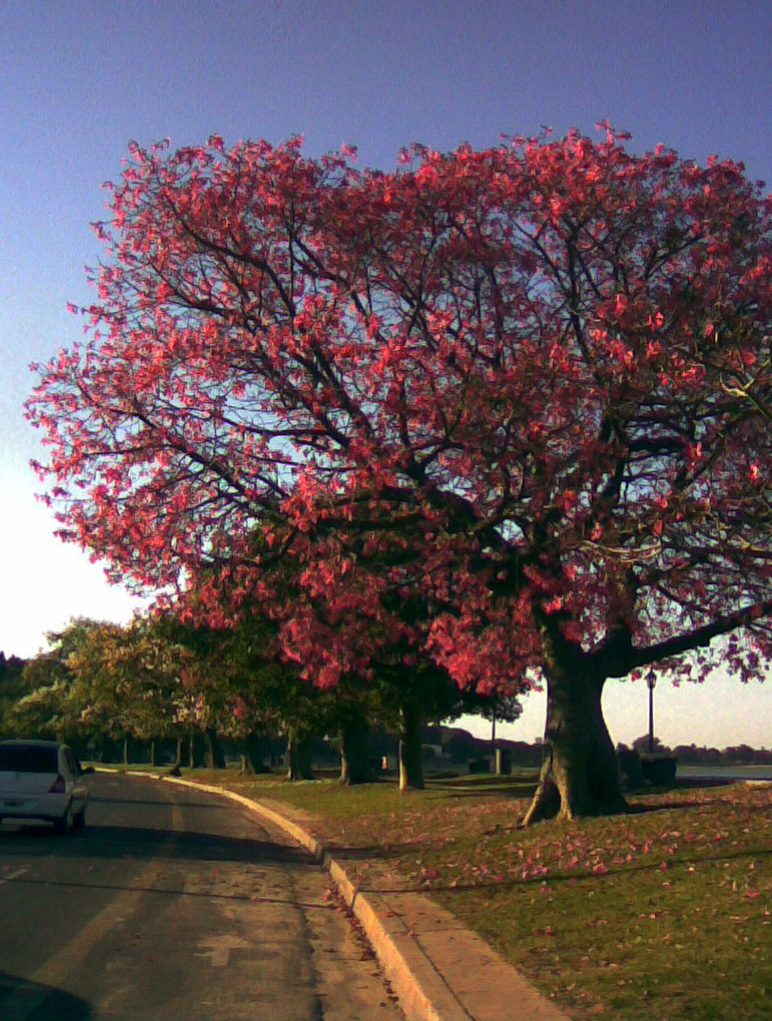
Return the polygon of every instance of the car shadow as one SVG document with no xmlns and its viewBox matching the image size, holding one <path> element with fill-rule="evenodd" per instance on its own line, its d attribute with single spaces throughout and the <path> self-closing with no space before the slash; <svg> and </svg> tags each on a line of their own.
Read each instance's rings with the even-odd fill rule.
<svg viewBox="0 0 772 1021">
<path fill-rule="evenodd" d="M 93 1021 L 94 1015 L 90 1005 L 83 999 L 65 991 L 0 972 L 0 1017 L 5 1021 L 86 1021 Z"/>
</svg>

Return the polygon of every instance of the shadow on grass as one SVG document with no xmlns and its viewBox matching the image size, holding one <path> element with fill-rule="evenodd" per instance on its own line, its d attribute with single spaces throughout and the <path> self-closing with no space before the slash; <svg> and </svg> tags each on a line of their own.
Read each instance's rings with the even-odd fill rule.
<svg viewBox="0 0 772 1021">
<path fill-rule="evenodd" d="M 353 847 L 345 845 L 339 845 L 332 841 L 325 841 L 325 847 L 337 861 L 387 861 L 400 858 L 402 854 L 413 849 L 423 850 L 424 845 L 422 841 L 416 840 L 396 844 L 382 845 L 359 846 Z"/>
<path fill-rule="evenodd" d="M 642 814 L 673 809 L 686 809 L 700 807 L 700 803 L 692 800 L 676 800 L 675 796 L 681 792 L 707 790 L 730 787 L 738 781 L 722 778 L 692 779 L 678 779 L 674 785 L 640 788 L 626 793 L 628 797 L 655 799 L 651 803 L 642 801 L 628 802 L 628 809 L 626 814 L 631 815 Z M 719 799 L 711 804 L 720 804 L 727 803 L 728 799 Z"/>
<path fill-rule="evenodd" d="M 557 886 L 568 883 L 603 884 L 623 876 L 632 876 L 646 872 L 657 872 L 661 866 L 655 862 L 650 861 L 611 866 L 603 873 L 594 873 L 590 871 L 553 872 L 522 878 L 512 878 L 505 880 L 479 880 L 464 882 L 457 882 L 453 885 L 433 882 L 422 889 L 425 893 L 460 894 L 474 889 L 482 893 L 498 890 L 509 890 L 542 887 L 545 883 Z M 672 874 L 678 867 L 726 862 L 748 858 L 748 849 L 739 849 L 703 857 L 689 856 L 668 858 L 668 874 Z M 772 849 L 753 848 L 753 858 L 772 857 Z"/>
<path fill-rule="evenodd" d="M 441 798 L 447 801 L 470 799 L 490 799 L 497 796 L 503 800 L 531 799 L 536 791 L 536 784 L 528 784 L 519 787 L 511 786 L 504 788 L 495 788 L 489 787 L 477 789 L 453 789 L 449 788 L 440 790 L 427 787 L 426 792 L 430 795 L 434 794 L 438 800 Z"/>
<path fill-rule="evenodd" d="M 466 774 L 455 777 L 438 777 L 437 780 L 450 786 L 472 787 L 489 786 L 509 786 L 521 783 L 536 783 L 539 773 L 539 769 L 513 771 L 509 774 Z"/>
</svg>

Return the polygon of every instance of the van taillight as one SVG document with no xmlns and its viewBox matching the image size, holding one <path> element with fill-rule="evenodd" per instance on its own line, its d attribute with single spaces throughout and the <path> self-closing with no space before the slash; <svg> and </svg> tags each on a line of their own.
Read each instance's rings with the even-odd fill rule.
<svg viewBox="0 0 772 1021">
<path fill-rule="evenodd" d="M 49 793 L 64 793 L 66 789 L 66 786 L 64 777 L 60 773 L 57 777 Z"/>
</svg>

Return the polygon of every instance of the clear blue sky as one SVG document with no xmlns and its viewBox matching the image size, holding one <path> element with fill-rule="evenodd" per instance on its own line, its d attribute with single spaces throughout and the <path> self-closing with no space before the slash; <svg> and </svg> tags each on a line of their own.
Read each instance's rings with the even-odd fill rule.
<svg viewBox="0 0 772 1021">
<path fill-rule="evenodd" d="M 80 325 L 64 308 L 90 299 L 83 266 L 95 263 L 101 251 L 88 226 L 103 213 L 102 181 L 117 177 L 129 138 L 147 143 L 170 135 L 174 146 L 200 142 L 215 131 L 231 142 L 252 136 L 276 141 L 303 132 L 307 152 L 315 155 L 345 143 L 359 145 L 360 164 L 393 167 L 398 148 L 416 139 L 444 151 L 466 140 L 479 147 L 496 143 L 499 133 L 535 133 L 545 124 L 561 134 L 574 125 L 588 132 L 603 117 L 633 133 L 633 147 L 642 150 L 660 141 L 702 162 L 711 151 L 744 160 L 751 176 L 772 182 L 772 133 L 770 129 L 772 5 L 764 0 L 355 0 L 48 0 L 1 0 L 0 5 L 0 343 L 4 371 L 0 397 L 0 650 L 30 656 L 44 644 L 44 632 L 62 626 L 73 614 L 125 620 L 133 604 L 120 590 L 109 589 L 85 555 L 52 539 L 49 515 L 33 500 L 36 483 L 27 462 L 38 453 L 37 437 L 22 418 L 21 405 L 33 383 L 28 362 L 46 359 L 80 335 Z M 659 727 L 666 741 L 772 744 L 772 684 L 747 688 L 719 681 L 696 689 L 657 688 Z M 615 740 L 630 740 L 647 729 L 644 686 L 609 685 L 605 708 Z M 515 733 L 529 739 L 542 730 L 544 704 L 536 697 Z"/>
</svg>

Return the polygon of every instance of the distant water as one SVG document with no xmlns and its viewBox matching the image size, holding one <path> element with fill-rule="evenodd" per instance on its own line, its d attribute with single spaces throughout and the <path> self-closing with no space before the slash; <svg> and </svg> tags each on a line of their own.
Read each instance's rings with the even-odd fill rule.
<svg viewBox="0 0 772 1021">
<path fill-rule="evenodd" d="M 767 780 L 772 781 L 772 765 L 726 766 L 691 766 L 678 764 L 676 773 L 677 779 L 713 779 L 736 780 Z"/>
</svg>

